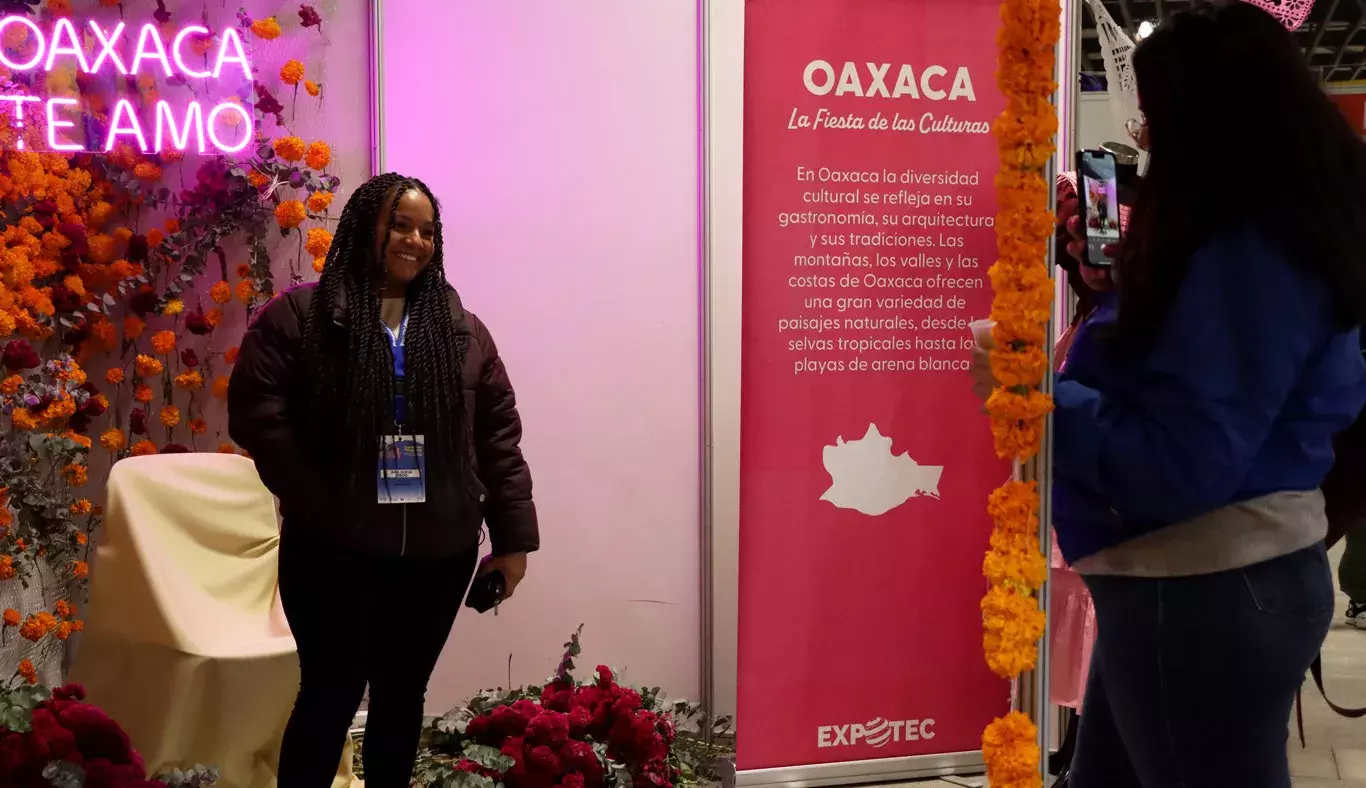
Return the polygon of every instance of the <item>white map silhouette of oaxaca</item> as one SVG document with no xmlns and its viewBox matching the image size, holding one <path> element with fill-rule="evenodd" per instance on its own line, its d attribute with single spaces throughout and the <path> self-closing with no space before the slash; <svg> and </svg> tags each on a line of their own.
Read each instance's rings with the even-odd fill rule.
<svg viewBox="0 0 1366 788">
<path fill-rule="evenodd" d="M 851 509 L 870 516 L 879 516 L 901 505 L 911 498 L 920 496 L 939 497 L 938 486 L 944 467 L 920 465 L 905 452 L 898 455 L 892 455 L 893 438 L 883 436 L 875 424 L 870 424 L 863 438 L 847 442 L 839 435 L 835 444 L 823 448 L 823 464 L 833 483 L 820 498 L 841 509 Z"/>
</svg>

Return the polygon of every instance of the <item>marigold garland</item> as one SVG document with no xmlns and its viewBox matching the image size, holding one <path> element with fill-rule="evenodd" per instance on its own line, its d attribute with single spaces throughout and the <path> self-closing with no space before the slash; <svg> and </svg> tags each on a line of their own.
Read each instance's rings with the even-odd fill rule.
<svg viewBox="0 0 1366 788">
<path fill-rule="evenodd" d="M 996 184 L 998 203 L 996 230 L 998 259 L 988 272 L 995 293 L 991 311 L 994 346 L 989 361 L 998 386 L 986 403 L 997 455 L 1022 463 L 1041 451 L 1045 421 L 1054 404 L 1039 388 L 1049 371 L 1047 350 L 1053 291 L 1046 260 L 1047 244 L 1055 228 L 1046 169 L 1054 154 L 1058 119 L 1051 99 L 1057 87 L 1053 76 L 1061 12 L 1058 0 L 1001 0 L 997 82 L 1008 105 L 993 125 L 1000 161 Z M 987 507 L 994 526 L 982 567 L 990 588 L 981 603 L 985 659 L 993 672 L 1011 680 L 1038 664 L 1038 643 L 1047 625 L 1035 593 L 1047 579 L 1048 565 L 1039 548 L 1039 492 L 1035 482 L 1010 481 L 992 493 Z M 1037 728 L 1026 715 L 1016 711 L 989 724 L 981 740 L 990 783 L 996 788 L 1038 788 L 1042 783 Z"/>
</svg>

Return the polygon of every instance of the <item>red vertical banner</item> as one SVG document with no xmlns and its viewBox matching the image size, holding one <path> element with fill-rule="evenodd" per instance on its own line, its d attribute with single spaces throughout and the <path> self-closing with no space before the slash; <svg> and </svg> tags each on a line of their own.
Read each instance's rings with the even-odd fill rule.
<svg viewBox="0 0 1366 788">
<path fill-rule="evenodd" d="M 1010 472 L 994 455 L 987 423 L 967 379 L 972 320 L 987 317 L 991 298 L 988 270 L 994 259 L 996 144 L 989 127 L 1005 103 L 994 82 L 997 0 L 747 0 L 745 24 L 744 215 L 738 715 L 740 768 L 746 770 L 976 751 L 984 725 L 1008 708 L 1008 686 L 985 668 L 978 605 L 986 586 L 980 569 L 990 530 L 986 497 Z"/>
</svg>

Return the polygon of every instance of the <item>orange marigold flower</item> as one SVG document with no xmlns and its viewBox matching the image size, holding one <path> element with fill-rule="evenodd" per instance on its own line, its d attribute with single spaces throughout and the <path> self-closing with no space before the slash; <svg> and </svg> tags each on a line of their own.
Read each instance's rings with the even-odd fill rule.
<svg viewBox="0 0 1366 788">
<path fill-rule="evenodd" d="M 315 257 L 312 263 L 312 268 L 315 273 L 322 274 L 325 269 L 326 257 Z"/>
<path fill-rule="evenodd" d="M 321 257 L 325 257 L 330 247 L 333 240 L 333 234 L 324 228 L 312 228 L 308 230 L 305 246 L 306 251 L 315 258 Z"/>
<path fill-rule="evenodd" d="M 236 450 L 233 444 L 229 442 L 223 442 L 218 445 L 217 449 L 217 453 L 224 454 L 235 454 Z"/>
<path fill-rule="evenodd" d="M 15 609 L 9 608 L 4 610 L 0 619 L 2 619 L 4 627 L 11 628 L 19 626 L 22 620 L 22 615 Z"/>
<path fill-rule="evenodd" d="M 212 286 L 209 291 L 210 297 L 213 302 L 221 305 L 229 303 L 232 298 L 232 291 L 231 287 L 227 281 L 219 281 Z"/>
<path fill-rule="evenodd" d="M 114 207 L 108 202 L 103 200 L 99 200 L 89 207 L 87 211 L 87 220 L 90 226 L 97 228 L 102 227 L 114 213 Z"/>
<path fill-rule="evenodd" d="M 116 386 L 121 384 L 125 378 L 125 371 L 121 368 L 115 367 L 108 370 L 105 375 L 105 379 L 108 384 Z"/>
<path fill-rule="evenodd" d="M 146 234 L 146 239 L 150 247 L 154 248 L 159 246 L 164 242 L 165 236 L 164 232 L 159 228 L 151 228 Z"/>
<path fill-rule="evenodd" d="M 17 573 L 13 565 L 13 558 L 9 556 L 0 557 L 0 580 L 6 580 L 14 578 Z"/>
<path fill-rule="evenodd" d="M 162 176 L 162 171 L 159 166 L 150 162 L 143 162 L 136 165 L 134 172 L 135 177 L 144 181 L 154 181 L 159 180 Z"/>
<path fill-rule="evenodd" d="M 273 148 L 277 155 L 286 162 L 296 162 L 304 158 L 306 151 L 305 142 L 299 137 L 290 135 L 273 140 Z"/>
<path fill-rule="evenodd" d="M 64 600 L 58 600 L 53 610 L 57 616 L 64 619 L 68 619 L 74 616 L 75 609 L 71 602 Z"/>
<path fill-rule="evenodd" d="M 248 174 L 248 182 L 255 188 L 260 189 L 269 184 L 271 179 L 263 173 L 252 169 Z"/>
<path fill-rule="evenodd" d="M 161 361 L 151 356 L 140 354 L 135 358 L 135 369 L 140 376 L 147 377 L 153 377 L 161 375 L 164 370 L 164 366 Z M 118 370 L 121 374 L 123 370 Z"/>
<path fill-rule="evenodd" d="M 166 220 L 164 223 L 165 232 L 169 234 L 173 234 L 180 231 L 181 227 L 179 219 L 174 217 Z"/>
<path fill-rule="evenodd" d="M 16 674 L 29 684 L 36 684 L 38 679 L 37 671 L 31 660 L 27 659 L 23 659 L 19 662 Z"/>
<path fill-rule="evenodd" d="M 71 441 L 77 445 L 87 450 L 91 448 L 92 442 L 89 437 L 68 429 L 63 433 L 62 437 Z"/>
<path fill-rule="evenodd" d="M 305 80 L 304 85 L 308 94 L 313 97 L 319 97 L 321 90 L 321 85 L 311 80 Z"/>
<path fill-rule="evenodd" d="M 274 16 L 272 16 L 254 21 L 251 25 L 251 30 L 255 35 L 264 40 L 273 40 L 282 34 L 282 30 L 278 22 Z"/>
<path fill-rule="evenodd" d="M 250 265 L 244 263 L 238 265 L 236 269 L 236 274 L 239 279 L 249 277 L 251 272 Z"/>
<path fill-rule="evenodd" d="M 113 235 L 117 243 L 121 245 L 127 244 L 134 234 L 131 228 L 125 227 L 118 227 L 113 231 Z"/>
<path fill-rule="evenodd" d="M 185 305 L 182 299 L 173 298 L 168 300 L 160 313 L 165 316 L 175 316 L 180 314 L 185 310 Z"/>
<path fill-rule="evenodd" d="M 72 575 L 78 579 L 82 579 L 88 576 L 89 572 L 89 565 L 84 561 L 77 560 L 72 562 Z"/>
<path fill-rule="evenodd" d="M 305 72 L 304 64 L 297 60 L 291 59 L 284 64 L 281 69 L 280 74 L 281 81 L 285 84 L 295 86 L 304 78 Z"/>
<path fill-rule="evenodd" d="M 176 336 L 174 332 L 169 330 L 162 330 L 153 335 L 151 342 L 154 351 L 162 355 L 167 355 L 173 352 L 176 346 Z"/>
<path fill-rule="evenodd" d="M 308 166 L 313 169 L 321 171 L 327 167 L 331 160 L 331 153 L 330 148 L 326 142 L 320 140 L 314 142 L 309 146 L 305 159 Z"/>
<path fill-rule="evenodd" d="M 314 213 L 322 213 L 326 211 L 334 200 L 334 196 L 331 192 L 325 191 L 317 191 L 310 195 L 307 201 L 307 206 L 310 211 Z"/>
<path fill-rule="evenodd" d="M 74 631 L 74 625 L 70 622 L 60 621 L 52 634 L 60 641 L 67 641 Z"/>
<path fill-rule="evenodd" d="M 221 324 L 224 317 L 224 313 L 220 308 L 214 307 L 206 311 L 204 315 L 206 323 L 212 328 L 216 328 Z"/>
<path fill-rule="evenodd" d="M 307 217 L 307 211 L 302 202 L 295 200 L 283 201 L 276 207 L 275 214 L 277 222 L 282 229 L 290 229 L 297 228 Z"/>
<path fill-rule="evenodd" d="M 12 395 L 18 392 L 23 381 L 21 376 L 15 374 L 7 377 L 0 381 L 0 394 Z"/>
<path fill-rule="evenodd" d="M 204 381 L 202 374 L 197 370 L 191 370 L 176 376 L 174 382 L 179 387 L 190 391 L 197 390 L 203 387 Z"/>
<path fill-rule="evenodd" d="M 249 279 L 243 279 L 238 282 L 237 287 L 237 296 L 239 301 L 247 306 L 255 300 L 257 293 L 254 283 Z"/>
<path fill-rule="evenodd" d="M 20 635 L 31 642 L 37 642 L 43 639 L 51 630 L 55 628 L 57 623 L 54 617 L 49 613 L 44 612 L 36 615 L 30 615 L 23 623 L 20 628 Z"/>
<path fill-rule="evenodd" d="M 130 315 L 125 318 L 123 322 L 123 328 L 125 339 L 135 339 L 140 337 L 146 328 L 146 322 L 136 316 Z"/>
<path fill-rule="evenodd" d="M 162 424 L 168 428 L 173 428 L 179 424 L 181 420 L 181 412 L 176 406 L 170 405 L 165 405 L 160 409 L 159 418 Z"/>
<path fill-rule="evenodd" d="M 37 427 L 37 422 L 27 408 L 15 408 L 11 414 L 11 418 L 12 428 L 17 431 L 31 431 Z"/>
<path fill-rule="evenodd" d="M 111 452 L 118 452 L 127 446 L 127 439 L 123 432 L 116 428 L 109 428 L 102 433 L 100 437 L 100 443 L 102 447 Z"/>
<path fill-rule="evenodd" d="M 88 537 L 86 533 L 82 532 L 75 533 L 75 540 L 77 544 L 83 546 L 88 543 Z"/>
<path fill-rule="evenodd" d="M 234 365 L 237 361 L 240 353 L 240 346 L 232 346 L 227 349 L 224 354 L 225 362 L 230 365 Z"/>
<path fill-rule="evenodd" d="M 151 440 L 142 440 L 132 446 L 131 453 L 132 456 L 137 457 L 153 455 L 157 454 L 157 447 Z"/>
<path fill-rule="evenodd" d="M 207 422 L 201 418 L 195 418 L 190 420 L 188 426 L 192 435 L 201 435 L 207 432 L 208 428 Z"/>
<path fill-rule="evenodd" d="M 75 515 L 87 515 L 92 511 L 93 505 L 88 499 L 81 499 L 72 503 L 70 507 L 71 513 Z"/>
<path fill-rule="evenodd" d="M 135 388 L 133 397 L 135 401 L 145 404 L 151 402 L 154 397 L 153 389 L 147 385 L 140 385 Z"/>
<path fill-rule="evenodd" d="M 215 378 L 212 385 L 212 394 L 217 399 L 226 400 L 228 396 L 230 377 L 220 375 Z"/>
<path fill-rule="evenodd" d="M 88 467 L 83 464 L 72 463 L 67 465 L 63 469 L 63 474 L 68 484 L 77 487 L 82 486 L 89 481 Z"/>
</svg>

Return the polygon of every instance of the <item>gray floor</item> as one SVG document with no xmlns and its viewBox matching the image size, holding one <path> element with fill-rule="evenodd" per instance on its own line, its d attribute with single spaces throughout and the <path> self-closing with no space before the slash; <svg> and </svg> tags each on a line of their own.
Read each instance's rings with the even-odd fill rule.
<svg viewBox="0 0 1366 788">
<path fill-rule="evenodd" d="M 1301 749 L 1293 729 L 1290 755 L 1295 788 L 1366 788 L 1366 719 L 1345 719 L 1332 712 L 1318 695 L 1311 682 L 1306 682 L 1304 712 L 1307 748 Z M 1366 706 L 1366 632 L 1342 624 L 1341 615 L 1346 606 L 1346 598 L 1339 598 L 1339 618 L 1329 636 L 1324 652 L 1325 681 L 1336 703 L 1348 706 Z M 956 788 L 963 785 L 984 786 L 984 780 L 971 778 L 952 782 L 934 781 L 916 784 L 916 788 Z"/>
</svg>

